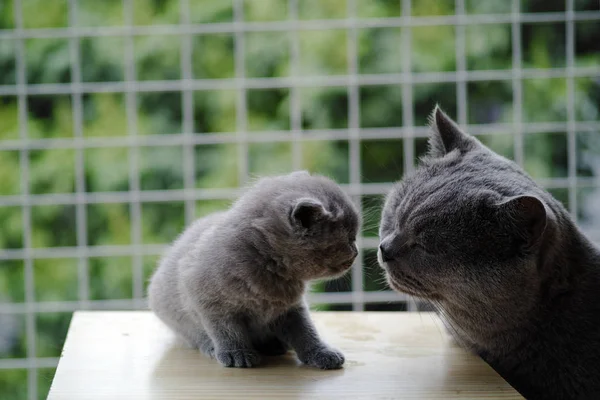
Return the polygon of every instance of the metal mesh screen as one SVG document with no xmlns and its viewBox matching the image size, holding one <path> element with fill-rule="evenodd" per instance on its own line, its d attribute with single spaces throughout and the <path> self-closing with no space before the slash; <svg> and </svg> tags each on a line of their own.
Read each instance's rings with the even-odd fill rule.
<svg viewBox="0 0 600 400">
<path fill-rule="evenodd" d="M 394 173 L 411 171 L 424 147 L 427 130 L 422 112 L 417 112 L 416 95 L 433 87 L 427 107 L 432 107 L 442 94 L 452 99 L 449 113 L 471 133 L 481 138 L 501 137 L 518 163 L 527 165 L 528 152 L 535 151 L 540 135 L 555 135 L 565 144 L 548 157 L 565 171 L 535 178 L 563 200 L 572 214 L 581 218 L 591 236 L 600 239 L 599 217 L 588 204 L 600 185 L 593 172 L 581 174 L 578 156 L 594 157 L 594 149 L 578 153 L 579 136 L 596 137 L 600 128 L 599 118 L 580 118 L 579 82 L 598 82 L 600 75 L 597 62 L 578 63 L 577 25 L 600 23 L 599 3 L 566 1 L 563 9 L 523 13 L 520 1 L 502 2 L 497 12 L 470 13 L 470 1 L 456 0 L 453 14 L 413 16 L 411 0 L 397 1 L 398 16 L 363 16 L 361 0 L 340 1 L 343 16 L 324 19 L 302 18 L 302 0 L 279 1 L 286 11 L 286 19 L 269 21 L 247 20 L 244 1 L 233 0 L 230 21 L 201 23 L 190 19 L 193 0 L 179 0 L 179 22 L 148 25 L 135 24 L 136 1 L 124 0 L 121 26 L 93 26 L 80 23 L 80 0 L 65 1 L 66 27 L 28 28 L 23 19 L 28 0 L 12 1 L 13 28 L 0 30 L 0 40 L 14 44 L 15 83 L 0 85 L 0 98 L 15 99 L 18 126 L 16 136 L 0 139 L 0 157 L 18 157 L 18 192 L 0 195 L 0 208 L 18 210 L 23 242 L 0 250 L 0 259 L 6 272 L 14 264 L 23 272 L 11 283 L 24 286 L 21 300 L 0 302 L 0 318 L 5 319 L 3 335 L 22 336 L 22 350 L 0 360 L 0 376 L 15 377 L 26 376 L 28 399 L 43 397 L 62 343 L 49 343 L 57 352 L 40 351 L 48 346 L 39 335 L 45 329 L 65 329 L 69 318 L 55 321 L 45 316 L 85 309 L 145 309 L 144 294 L 147 277 L 167 241 L 147 244 L 144 234 L 153 222 L 145 219 L 147 207 L 177 204 L 187 225 L 202 212 L 201 204 L 225 204 L 238 194 L 237 187 L 259 172 L 251 148 L 275 144 L 287 146 L 288 161 L 280 172 L 306 167 L 306 155 L 326 143 L 343 143 L 346 177 L 341 182 L 364 212 L 391 188 L 392 178 L 365 179 L 365 165 L 378 157 L 374 149 L 390 149 L 398 152 L 398 165 L 389 166 Z M 413 310 L 417 306 L 405 296 L 364 284 L 369 276 L 378 273 L 372 262 L 378 242 L 371 229 L 358 240 L 361 252 L 349 278 L 311 294 L 311 303 L 335 309 L 359 310 L 388 308 Z M 66 40 L 70 75 L 68 82 L 32 83 L 28 77 L 27 44 L 39 39 Z M 137 65 L 138 37 L 153 36 L 160 47 L 160 38 L 168 37 L 179 46 L 179 75 L 171 79 L 139 78 Z M 73 158 L 74 189 L 56 193 L 30 188 L 31 160 L 41 151 L 55 151 Z M 89 81 L 81 60 L 88 56 L 81 40 L 87 38 L 118 39 L 123 47 L 123 76 L 121 80 Z M 116 93 L 122 95 L 127 132 L 123 135 L 90 135 L 85 132 L 86 96 Z M 419 71 L 414 68 L 413 38 L 435 27 L 447 27 L 453 43 L 455 66 L 441 71 Z M 194 38 L 205 35 L 224 35 L 232 42 L 231 77 L 216 79 L 198 76 L 193 66 Z M 523 51 L 522 28 L 547 24 L 564 30 L 564 57 L 558 65 L 532 67 Z M 122 191 L 89 191 L 85 164 L 94 151 L 109 151 L 122 150 L 129 179 Z M 251 34 L 286 35 L 284 57 L 288 57 L 289 72 L 277 77 L 248 76 L 247 55 L 257 47 Z M 339 44 L 346 57 L 342 73 L 318 74 L 303 62 L 305 34 L 336 31 L 341 35 Z M 129 298 L 100 298 L 90 288 L 90 274 L 95 259 L 103 257 L 121 257 L 131 261 L 122 267 L 130 269 L 131 285 Z M 467 55 L 474 50 L 468 38 L 489 27 L 501 27 L 509 32 L 511 44 L 504 68 L 473 69 Z M 368 30 L 398 31 L 397 70 L 365 71 L 359 57 L 362 33 Z M 73 135 L 49 138 L 32 135 L 31 101 L 45 97 L 65 99 Z M 174 95 L 181 104 L 180 124 L 170 133 L 146 135 L 139 119 L 140 103 L 153 94 Z M 71 261 L 75 274 L 76 298 L 66 300 L 38 294 L 36 261 L 40 260 Z M 206 146 L 230 146 L 235 162 L 236 185 L 198 187 L 196 174 Z M 307 127 L 304 121 L 310 91 L 331 88 L 342 92 L 345 103 L 341 108 L 345 122 L 342 127 Z M 233 130 L 217 133 L 200 131 L 195 114 L 198 92 L 230 92 L 231 104 L 216 109 L 216 113 L 232 107 Z M 125 244 L 94 243 L 89 210 L 112 205 L 126 207 L 129 218 Z M 152 154 L 148 149 L 173 149 L 181 172 L 182 184 L 174 188 L 146 188 L 141 167 Z M 69 208 L 64 220 L 73 230 L 72 245 L 45 247 L 36 244 L 36 222 L 48 206 Z M 285 89 L 285 127 L 257 128 L 249 116 L 254 94 Z M 564 93 L 563 118 L 543 121 L 524 115 L 524 104 L 535 99 L 534 86 L 557 84 Z M 506 86 L 510 120 L 477 121 L 478 106 L 469 99 L 476 90 L 495 90 L 497 84 Z M 373 91 L 392 89 L 390 100 L 401 104 L 395 126 L 378 126 L 364 120 L 366 102 Z M 0 341 L 0 350 L 11 346 Z"/>
</svg>

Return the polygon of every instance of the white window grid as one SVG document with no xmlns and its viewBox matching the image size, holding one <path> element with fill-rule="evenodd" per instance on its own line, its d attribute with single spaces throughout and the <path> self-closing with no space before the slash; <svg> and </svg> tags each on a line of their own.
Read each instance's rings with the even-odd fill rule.
<svg viewBox="0 0 600 400">
<path fill-rule="evenodd" d="M 0 196 L 0 206 L 21 206 L 23 213 L 23 248 L 1 250 L 0 260 L 23 260 L 25 271 L 25 303 L 0 304 L 0 313 L 26 314 L 27 357 L 22 359 L 0 359 L 0 369 L 28 369 L 28 399 L 37 399 L 37 369 L 56 367 L 58 358 L 36 358 L 36 312 L 70 312 L 81 309 L 145 309 L 142 256 L 161 254 L 165 245 L 143 245 L 141 238 L 141 202 L 185 202 L 185 220 L 188 225 L 194 218 L 194 201 L 213 199 L 234 199 L 239 189 L 195 189 L 193 145 L 239 143 L 239 183 L 248 181 L 248 144 L 263 142 L 292 142 L 292 168 L 301 168 L 301 141 L 348 140 L 350 149 L 350 181 L 344 187 L 360 207 L 360 196 L 385 194 L 393 183 L 375 184 L 360 183 L 360 140 L 402 138 L 405 172 L 414 169 L 413 141 L 428 134 L 427 128 L 414 126 L 412 85 L 419 83 L 457 83 L 457 121 L 474 134 L 505 133 L 514 135 L 515 162 L 523 164 L 523 134 L 541 132 L 567 132 L 568 174 L 566 178 L 539 180 L 545 188 L 568 188 L 570 212 L 577 216 L 576 190 L 580 187 L 598 185 L 599 178 L 577 178 L 575 132 L 600 131 L 600 122 L 577 122 L 575 118 L 574 78 L 599 76 L 598 68 L 575 67 L 574 21 L 600 21 L 600 11 L 575 12 L 573 0 L 566 0 L 566 12 L 521 14 L 519 0 L 513 0 L 511 13 L 465 16 L 465 0 L 456 0 L 455 15 L 411 17 L 411 0 L 401 0 L 402 17 L 361 19 L 356 17 L 356 0 L 348 0 L 348 18 L 335 20 L 298 20 L 298 0 L 289 0 L 289 21 L 245 22 L 243 0 L 234 0 L 233 22 L 200 24 L 189 24 L 189 0 L 181 0 L 181 25 L 133 26 L 133 0 L 123 0 L 125 25 L 121 27 L 77 27 L 77 0 L 69 0 L 69 26 L 65 28 L 23 29 L 21 0 L 14 2 L 15 29 L 0 31 L 0 38 L 16 39 L 17 84 L 0 86 L 0 95 L 17 95 L 20 127 L 19 140 L 0 141 L 0 150 L 20 151 L 21 195 Z M 348 74 L 339 76 L 298 76 L 299 60 L 298 30 L 347 29 Z M 272 78 L 245 78 L 244 55 L 244 33 L 252 31 L 290 31 L 292 36 L 290 77 Z M 466 25 L 510 23 L 512 32 L 512 70 L 468 71 L 466 67 L 465 30 Z M 76 192 L 67 194 L 29 194 L 29 150 L 57 148 L 75 149 L 76 157 Z M 181 39 L 181 79 L 170 81 L 137 81 L 134 56 L 134 36 L 147 35 L 179 35 Z M 411 71 L 411 27 L 450 25 L 456 26 L 456 70 L 451 72 L 417 73 Z M 63 84 L 27 84 L 23 40 L 32 38 L 68 38 L 70 48 L 72 82 Z M 403 63 L 401 74 L 358 75 L 357 28 L 400 28 L 402 32 Z M 347 87 L 349 103 L 348 128 L 302 131 L 299 88 L 309 86 Z M 521 23 L 566 22 L 566 68 L 522 69 Z M 125 36 L 125 81 L 82 83 L 79 46 L 80 37 Z M 74 138 L 37 139 L 27 138 L 27 96 L 34 94 L 56 95 L 67 94 L 73 98 Z M 127 147 L 130 155 L 129 192 L 86 193 L 84 177 L 84 148 Z M 137 92 L 181 91 L 183 98 L 183 133 L 142 137 L 136 130 Z M 567 121 L 554 123 L 526 123 L 522 121 L 522 78 L 567 78 Z M 88 138 L 83 136 L 82 94 L 119 91 L 125 94 L 129 135 L 125 137 Z M 141 191 L 137 149 L 145 146 L 184 146 L 184 188 L 179 190 Z M 512 80 L 514 122 L 482 125 L 467 125 L 467 82 Z M 230 79 L 192 79 L 191 35 L 207 33 L 234 33 L 235 77 Z M 79 301 L 35 302 L 33 260 L 37 258 L 78 258 Z M 133 299 L 92 301 L 88 294 L 90 256 L 133 256 Z M 55 204 L 76 206 L 77 246 L 61 248 L 32 248 L 31 206 Z M 291 130 L 247 133 L 246 89 L 290 88 Z M 195 135 L 193 131 L 193 91 L 231 89 L 237 90 L 236 132 Z M 131 245 L 87 247 L 86 204 L 129 203 L 131 213 Z M 382 84 L 402 84 L 403 126 L 396 128 L 360 128 L 359 87 Z M 407 296 L 391 292 L 364 292 L 363 287 L 363 265 L 358 261 L 352 268 L 352 291 L 343 293 L 317 293 L 309 295 L 312 303 L 351 304 L 353 310 L 363 310 L 368 303 L 407 301 L 409 311 L 416 308 Z M 360 260 L 365 249 L 378 247 L 377 238 L 359 238 Z M 600 240 L 600 232 L 590 232 L 595 239 Z"/>
</svg>

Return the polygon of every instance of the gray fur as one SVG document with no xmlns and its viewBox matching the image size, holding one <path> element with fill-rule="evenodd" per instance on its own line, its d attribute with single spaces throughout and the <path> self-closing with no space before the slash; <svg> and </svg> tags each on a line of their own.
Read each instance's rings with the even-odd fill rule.
<svg viewBox="0 0 600 400">
<path fill-rule="evenodd" d="M 379 260 L 393 288 L 431 301 L 458 342 L 478 354 L 525 396 L 532 399 L 600 399 L 600 252 L 578 228 L 562 205 L 538 185 L 516 164 L 494 153 L 473 137 L 465 133 L 437 107 L 433 114 L 429 155 L 423 159 L 416 171 L 399 182 L 387 196 L 381 219 Z"/>
<path fill-rule="evenodd" d="M 311 320 L 303 297 L 309 280 L 336 278 L 347 271 L 357 255 L 355 241 L 359 224 L 357 211 L 349 197 L 331 180 L 299 171 L 284 176 L 263 178 L 239 198 L 228 211 L 215 213 L 194 222 L 173 244 L 162 259 L 149 284 L 149 304 L 156 315 L 189 344 L 228 367 L 251 367 L 260 363 L 261 355 L 277 355 L 285 353 L 291 347 L 303 363 L 323 369 L 340 368 L 345 361 L 342 353 L 327 346 L 320 338 Z"/>
</svg>

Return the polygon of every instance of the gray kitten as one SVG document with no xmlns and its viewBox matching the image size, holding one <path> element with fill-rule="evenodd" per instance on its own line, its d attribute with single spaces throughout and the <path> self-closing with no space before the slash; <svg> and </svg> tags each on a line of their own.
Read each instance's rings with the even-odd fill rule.
<svg viewBox="0 0 600 400">
<path fill-rule="evenodd" d="M 481 356 L 525 397 L 535 399 L 600 399 L 600 251 L 580 231 L 562 205 L 538 185 L 516 164 L 494 153 L 473 137 L 465 133 L 437 107 L 433 115 L 429 154 L 413 174 L 407 176 L 392 189 L 385 202 L 380 228 L 379 262 L 386 271 L 389 284 L 395 289 L 431 301 L 458 342 Z"/>
<path fill-rule="evenodd" d="M 320 338 L 310 318 L 304 295 L 308 280 L 335 278 L 342 275 L 349 269 L 357 255 L 355 241 L 359 225 L 358 213 L 351 200 L 336 183 L 324 177 L 311 175 L 303 170 L 283 176 L 263 178 L 237 200 L 228 211 L 215 213 L 196 221 L 175 241 L 161 261 L 150 282 L 149 291 L 150 307 L 162 321 L 194 347 L 228 367 L 253 367 L 260 363 L 261 355 L 282 355 L 291 347 L 303 363 L 323 369 L 339 369 L 344 362 L 343 354 L 325 344 Z"/>
</svg>

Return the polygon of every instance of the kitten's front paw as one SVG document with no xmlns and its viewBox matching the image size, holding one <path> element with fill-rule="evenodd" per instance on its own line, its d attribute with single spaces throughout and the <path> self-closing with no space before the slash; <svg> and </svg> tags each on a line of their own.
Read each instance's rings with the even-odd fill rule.
<svg viewBox="0 0 600 400">
<path fill-rule="evenodd" d="M 215 358 L 215 351 L 213 345 L 211 341 L 210 343 L 203 343 L 199 348 L 202 353 L 211 358 Z"/>
<path fill-rule="evenodd" d="M 259 365 L 261 361 L 261 357 L 256 351 L 247 349 L 242 349 L 240 350 L 228 350 L 218 351 L 216 354 L 216 358 L 223 366 L 228 367 L 250 368 Z"/>
<path fill-rule="evenodd" d="M 304 354 L 300 359 L 303 363 L 312 366 L 322 369 L 337 369 L 341 368 L 345 361 L 345 357 L 340 351 L 330 348 L 324 347 L 308 353 Z"/>
</svg>

